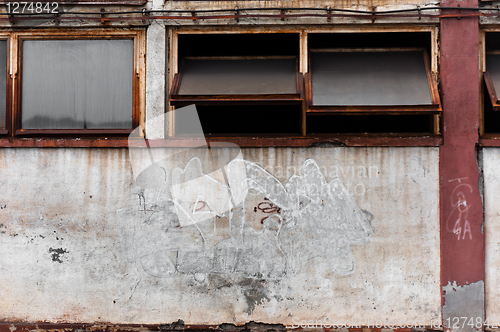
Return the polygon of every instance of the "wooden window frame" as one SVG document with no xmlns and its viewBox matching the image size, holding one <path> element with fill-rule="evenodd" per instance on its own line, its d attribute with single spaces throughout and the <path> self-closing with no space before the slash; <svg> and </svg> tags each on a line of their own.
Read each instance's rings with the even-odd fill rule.
<svg viewBox="0 0 500 332">
<path fill-rule="evenodd" d="M 310 53 L 329 52 L 354 52 L 358 53 L 365 52 L 411 52 L 420 51 L 422 52 L 429 88 L 432 104 L 428 105 L 367 105 L 359 106 L 353 105 L 345 106 L 329 105 L 315 106 L 313 103 L 312 74 L 311 70 L 305 77 L 306 113 L 309 115 L 351 115 L 374 114 L 401 115 L 426 114 L 438 114 L 442 111 L 437 82 L 431 71 L 429 58 L 427 52 L 422 48 L 349 48 L 333 49 L 313 49 L 309 50 Z M 312 57 L 309 57 L 309 68 L 311 68 Z"/>
<path fill-rule="evenodd" d="M 10 58 L 11 50 L 11 39 L 10 35 L 6 34 L 0 34 L 0 40 L 4 40 L 7 42 L 6 53 L 7 62 L 6 63 L 6 77 L 5 75 L 6 83 L 6 94 L 5 117 L 5 127 L 0 127 L 0 136 L 6 135 L 10 135 L 12 132 L 12 101 L 13 103 L 12 92 L 13 84 L 11 76 L 11 69 L 12 71 L 11 62 L 11 56 Z"/>
<path fill-rule="evenodd" d="M 126 137 L 138 126 L 144 123 L 145 97 L 145 33 L 144 29 L 117 30 L 113 29 L 90 29 L 83 31 L 54 29 L 50 30 L 23 32 L 13 32 L 8 34 L 8 41 L 7 90 L 7 107 L 6 116 L 7 128 L 0 130 L 0 135 L 10 137 L 52 137 L 56 136 L 63 137 Z M 21 124 L 22 104 L 22 65 L 23 41 L 30 40 L 101 40 L 104 39 L 133 39 L 133 66 L 132 71 L 133 75 L 132 88 L 132 128 L 114 129 L 23 129 Z M 4 35 L 0 35 L 0 39 L 4 39 Z"/>
<path fill-rule="evenodd" d="M 300 105 L 303 101 L 303 79 L 302 75 L 299 71 L 299 60 L 297 56 L 229 56 L 225 57 L 188 57 L 182 58 L 179 72 L 175 74 L 171 91 L 169 96 L 170 104 L 174 106 L 186 106 L 194 103 L 205 106 L 229 105 Z M 186 60 L 257 60 L 259 59 L 295 59 L 296 63 L 296 78 L 296 93 L 292 94 L 235 94 L 213 95 L 178 95 L 182 80 L 183 70 Z"/>
</svg>

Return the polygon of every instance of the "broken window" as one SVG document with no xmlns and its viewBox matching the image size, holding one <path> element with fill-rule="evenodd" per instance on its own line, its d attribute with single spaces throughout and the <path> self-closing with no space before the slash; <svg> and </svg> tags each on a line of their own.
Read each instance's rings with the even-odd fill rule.
<svg viewBox="0 0 500 332">
<path fill-rule="evenodd" d="M 497 93 L 500 93 L 500 32 L 485 32 L 485 46 L 486 50 L 485 59 L 485 71 L 483 75 L 484 78 L 482 87 L 484 92 L 483 97 L 483 120 L 481 134 L 484 136 L 492 135 L 496 137 L 500 132 L 500 126 L 498 125 L 500 122 L 500 105 Z"/>
<path fill-rule="evenodd" d="M 439 133 L 438 116 L 441 110 L 437 81 L 431 69 L 430 58 L 432 38 L 430 32 L 348 33 L 227 33 L 186 33 L 177 33 L 176 71 L 172 81 L 169 99 L 171 106 L 177 107 L 195 104 L 205 135 L 262 135 L 287 134 L 305 137 L 327 134 L 345 134 L 430 135 Z M 188 121 L 181 113 L 176 113 L 170 136 L 189 136 Z M 300 52 L 300 45 L 309 47 Z M 302 97 L 302 85 L 306 88 Z"/>
<path fill-rule="evenodd" d="M 302 75 L 299 71 L 299 34 L 230 34 L 218 35 L 179 35 L 178 73 L 174 77 L 170 95 L 170 105 L 178 107 L 195 103 L 204 132 L 208 135 L 233 134 L 243 135 L 277 133 L 282 134 L 299 134 L 303 99 L 303 82 Z M 189 119 L 183 116 L 182 112 L 176 112 L 175 130 L 176 136 L 189 135 Z M 193 45 L 201 46 L 194 50 Z"/>
<path fill-rule="evenodd" d="M 429 134 L 434 132 L 435 114 L 440 114 L 441 108 L 437 83 L 431 71 L 429 58 L 430 42 L 428 33 L 336 33 L 334 34 L 309 34 L 309 71 L 305 80 L 306 94 L 307 132 L 311 134 L 339 133 L 346 134 Z"/>
</svg>

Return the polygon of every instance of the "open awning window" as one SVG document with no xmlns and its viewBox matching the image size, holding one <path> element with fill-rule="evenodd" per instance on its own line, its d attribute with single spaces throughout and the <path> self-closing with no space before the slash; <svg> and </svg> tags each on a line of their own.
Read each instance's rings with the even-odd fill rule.
<svg viewBox="0 0 500 332">
<path fill-rule="evenodd" d="M 187 57 L 183 59 L 178 73 L 175 77 L 170 96 L 171 105 L 180 106 L 194 103 L 198 105 L 235 104 L 263 103 L 290 104 L 301 103 L 302 99 L 301 77 L 298 70 L 298 62 L 297 57 L 288 56 L 284 57 Z"/>
<path fill-rule="evenodd" d="M 484 77 L 486 85 L 487 90 L 494 110 L 496 111 L 500 110 L 500 103 L 497 96 L 497 91 L 500 91 L 500 52 L 492 52 L 486 54 L 486 72 L 484 73 Z"/>
<path fill-rule="evenodd" d="M 322 49 L 318 50 L 310 50 L 309 75 L 306 83 L 307 89 L 307 111 L 311 113 L 318 112 L 360 113 L 365 112 L 394 113 L 436 113 L 440 111 L 439 95 L 436 82 L 431 74 L 425 52 L 417 49 Z"/>
</svg>

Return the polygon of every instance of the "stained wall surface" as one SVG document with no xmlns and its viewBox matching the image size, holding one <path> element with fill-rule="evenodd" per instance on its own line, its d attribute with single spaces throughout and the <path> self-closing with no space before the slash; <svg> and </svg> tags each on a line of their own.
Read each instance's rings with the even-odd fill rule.
<svg viewBox="0 0 500 332">
<path fill-rule="evenodd" d="M 500 164 L 500 149 L 496 148 L 484 148 L 483 153 L 484 185 L 484 203 L 485 215 L 484 224 L 486 243 L 486 256 L 485 254 L 486 264 L 485 294 L 486 300 L 486 317 L 490 322 L 491 325 L 500 326 L 500 293 L 497 286 L 500 281 L 500 241 L 497 235 L 500 231 L 498 220 L 500 216 L 500 207 L 498 203 L 500 198 L 500 177 L 498 173 L 498 168 Z"/>
<path fill-rule="evenodd" d="M 162 323 L 182 320 L 187 324 L 245 323 L 251 321 L 295 325 L 303 320 L 344 323 L 347 318 L 362 325 L 384 319 L 396 326 L 418 321 L 427 326 L 440 319 L 438 148 L 362 148 L 328 147 L 324 148 L 212 149 L 190 149 L 171 152 L 154 151 L 156 156 L 170 156 L 148 166 L 132 167 L 127 149 L 2 149 L 0 155 L 0 321 L 15 321 L 146 323 Z"/>
</svg>

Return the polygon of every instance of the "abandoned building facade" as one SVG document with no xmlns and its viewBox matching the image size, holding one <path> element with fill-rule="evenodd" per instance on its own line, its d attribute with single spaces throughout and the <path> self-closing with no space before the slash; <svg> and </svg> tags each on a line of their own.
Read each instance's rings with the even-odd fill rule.
<svg viewBox="0 0 500 332">
<path fill-rule="evenodd" d="M 205 329 L 222 330 L 342 329 L 383 331 L 421 329 L 456 331 L 494 330 L 500 327 L 500 141 L 500 103 L 495 89 L 500 89 L 500 14 L 497 2 L 472 0 L 273 0 L 269 1 L 85 0 L 56 2 L 5 2 L 0 5 L 0 114 L 0 331 L 153 330 Z"/>
</svg>

